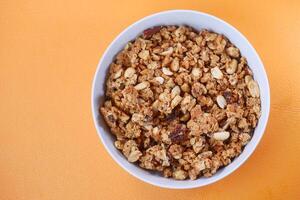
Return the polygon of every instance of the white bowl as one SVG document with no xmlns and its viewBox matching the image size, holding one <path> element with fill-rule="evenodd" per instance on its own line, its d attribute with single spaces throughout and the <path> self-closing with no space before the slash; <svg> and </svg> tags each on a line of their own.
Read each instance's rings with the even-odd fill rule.
<svg viewBox="0 0 300 200">
<path fill-rule="evenodd" d="M 143 181 L 160 187 L 177 189 L 194 188 L 210 184 L 219 180 L 230 174 L 243 164 L 249 157 L 252 154 L 262 137 L 267 123 L 270 107 L 270 93 L 268 79 L 262 63 L 258 55 L 255 50 L 246 38 L 235 28 L 222 20 L 218 18 L 201 12 L 186 10 L 172 10 L 154 14 L 144 18 L 131 25 L 118 35 L 105 51 L 99 63 L 94 77 L 91 100 L 94 123 L 100 138 L 106 149 L 115 161 L 123 168 L 132 175 Z M 159 175 L 143 169 L 127 161 L 120 151 L 115 148 L 114 143 L 114 138 L 107 127 L 99 114 L 99 107 L 103 102 L 105 94 L 105 79 L 110 64 L 113 60 L 115 55 L 122 50 L 127 42 L 132 40 L 142 33 L 144 29 L 159 25 L 183 25 L 187 25 L 199 30 L 205 28 L 223 34 L 235 45 L 239 48 L 243 56 L 247 58 L 248 63 L 254 74 L 254 78 L 259 84 L 261 95 L 261 113 L 262 113 L 252 139 L 246 146 L 242 153 L 238 157 L 234 159 L 232 163 L 221 169 L 211 177 L 207 178 L 200 178 L 196 180 L 185 180 L 183 181 L 165 178 Z"/>
</svg>

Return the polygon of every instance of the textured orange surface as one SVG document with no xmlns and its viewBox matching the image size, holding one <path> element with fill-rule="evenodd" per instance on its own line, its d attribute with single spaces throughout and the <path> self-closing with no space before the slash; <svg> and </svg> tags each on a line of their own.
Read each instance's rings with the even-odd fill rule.
<svg viewBox="0 0 300 200">
<path fill-rule="evenodd" d="M 1 0 L 0 5 L 0 184 L 0 200 L 93 199 L 109 200 L 114 199 L 130 200 L 141 199 L 149 200 L 170 199 L 174 200 L 191 199 L 300 199 L 300 55 L 300 1 L 225 1 L 219 0 L 203 1 L 199 0 L 191 1 L 176 0 L 168 1 L 141 0 L 137 1 L 105 1 L 53 0 L 49 1 L 33 0 Z M 162 189 L 142 182 L 129 175 L 112 160 L 100 142 L 92 121 L 90 105 L 90 92 L 92 80 L 99 58 L 113 38 L 126 27 L 137 20 L 152 13 L 170 9 L 193 9 L 209 13 L 221 18 L 238 28 L 250 41 L 258 51 L 265 65 L 269 77 L 271 89 L 271 113 L 266 132 L 256 151 L 244 165 L 231 175 L 216 183 L 202 188 L 187 190 L 174 190 Z"/>
</svg>

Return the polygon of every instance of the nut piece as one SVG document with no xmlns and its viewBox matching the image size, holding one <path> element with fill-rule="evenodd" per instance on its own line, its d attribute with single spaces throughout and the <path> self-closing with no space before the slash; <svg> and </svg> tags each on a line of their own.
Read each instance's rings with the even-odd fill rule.
<svg viewBox="0 0 300 200">
<path fill-rule="evenodd" d="M 138 55 L 141 59 L 146 60 L 150 57 L 149 55 L 149 51 L 147 50 L 142 50 Z"/>
<path fill-rule="evenodd" d="M 173 59 L 171 63 L 170 67 L 172 71 L 177 72 L 179 69 L 179 61 L 177 57 Z"/>
<path fill-rule="evenodd" d="M 224 109 L 227 104 L 226 100 L 222 95 L 218 95 L 216 99 L 217 103 L 220 108 Z"/>
<path fill-rule="evenodd" d="M 239 49 L 238 49 L 234 47 L 230 47 L 226 49 L 227 54 L 232 57 L 234 58 L 238 58 L 239 56 Z"/>
<path fill-rule="evenodd" d="M 133 87 L 137 90 L 142 90 L 149 87 L 150 85 L 150 83 L 146 81 L 145 81 L 143 82 L 142 82 L 138 84 L 135 86 Z"/>
<path fill-rule="evenodd" d="M 218 79 L 222 79 L 223 78 L 223 74 L 219 68 L 217 67 L 215 67 L 211 69 L 211 71 L 212 77 Z"/>
<path fill-rule="evenodd" d="M 247 85 L 247 86 L 252 97 L 259 97 L 260 95 L 259 87 L 256 81 L 252 80 L 250 80 Z"/>
<path fill-rule="evenodd" d="M 173 75 L 173 71 L 172 73 L 168 68 L 164 67 L 163 66 L 162 71 L 163 73 L 168 76 L 172 76 Z"/>
<path fill-rule="evenodd" d="M 135 73 L 136 72 L 134 68 L 130 67 L 128 68 L 127 68 L 124 74 L 124 77 L 127 78 L 131 78 Z"/>
<path fill-rule="evenodd" d="M 236 72 L 238 63 L 236 59 L 232 59 L 228 64 L 226 67 L 226 71 L 228 74 L 232 74 Z"/>
<path fill-rule="evenodd" d="M 164 78 L 160 77 L 156 77 L 153 79 L 159 83 L 159 84 L 163 84 L 164 82 Z"/>
<path fill-rule="evenodd" d="M 225 131 L 220 131 L 222 132 L 217 132 L 213 133 L 213 138 L 216 140 L 223 141 L 229 138 L 230 134 L 229 132 Z"/>
</svg>

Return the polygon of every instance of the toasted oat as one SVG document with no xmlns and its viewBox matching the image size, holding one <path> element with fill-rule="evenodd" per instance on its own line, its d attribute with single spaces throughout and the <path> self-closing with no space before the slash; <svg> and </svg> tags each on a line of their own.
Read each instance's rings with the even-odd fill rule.
<svg viewBox="0 0 300 200">
<path fill-rule="evenodd" d="M 177 72 L 179 69 L 179 60 L 176 56 L 176 58 L 174 58 L 170 66 L 171 70 L 175 72 Z"/>
<path fill-rule="evenodd" d="M 127 68 L 124 74 L 124 77 L 127 78 L 131 78 L 135 73 L 135 69 L 131 67 L 130 67 L 128 68 Z"/>
<path fill-rule="evenodd" d="M 123 153 L 127 160 L 145 169 L 160 172 L 163 176 L 180 180 L 189 179 L 193 180 L 203 176 L 208 177 L 216 173 L 220 168 L 230 164 L 232 160 L 240 154 L 245 146 L 251 139 L 252 133 L 258 122 L 261 110 L 259 85 L 255 80 L 245 58 L 241 56 L 240 50 L 231 43 L 225 36 L 206 30 L 196 31 L 190 27 L 182 26 L 159 26 L 145 30 L 143 35 L 128 43 L 118 55 L 111 65 L 106 83 L 106 99 L 100 110 L 103 117 L 111 132 L 116 139 L 113 145 Z"/>
<path fill-rule="evenodd" d="M 145 81 L 143 82 L 142 82 L 138 84 L 134 87 L 136 90 L 142 90 L 149 87 L 150 86 L 149 82 Z"/>
</svg>

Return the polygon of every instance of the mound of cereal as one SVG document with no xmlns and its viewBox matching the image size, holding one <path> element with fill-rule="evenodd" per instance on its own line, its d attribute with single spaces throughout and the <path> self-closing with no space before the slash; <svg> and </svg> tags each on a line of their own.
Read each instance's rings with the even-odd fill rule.
<svg viewBox="0 0 300 200">
<path fill-rule="evenodd" d="M 145 169 L 160 172 L 163 176 L 181 180 L 189 178 L 193 180 L 203 176 L 208 177 L 213 175 L 220 168 L 227 165 L 242 152 L 243 148 L 250 140 L 259 118 L 261 108 L 259 87 L 248 66 L 246 58 L 242 57 L 240 51 L 225 36 L 206 30 L 197 31 L 190 27 L 182 26 L 160 26 L 145 30 L 143 34 L 133 41 L 128 43 L 122 51 L 118 53 L 110 68 L 106 83 L 106 101 L 100 106 L 100 111 L 112 134 L 116 137 L 115 146 L 122 152 L 129 162 L 135 163 Z"/>
</svg>

